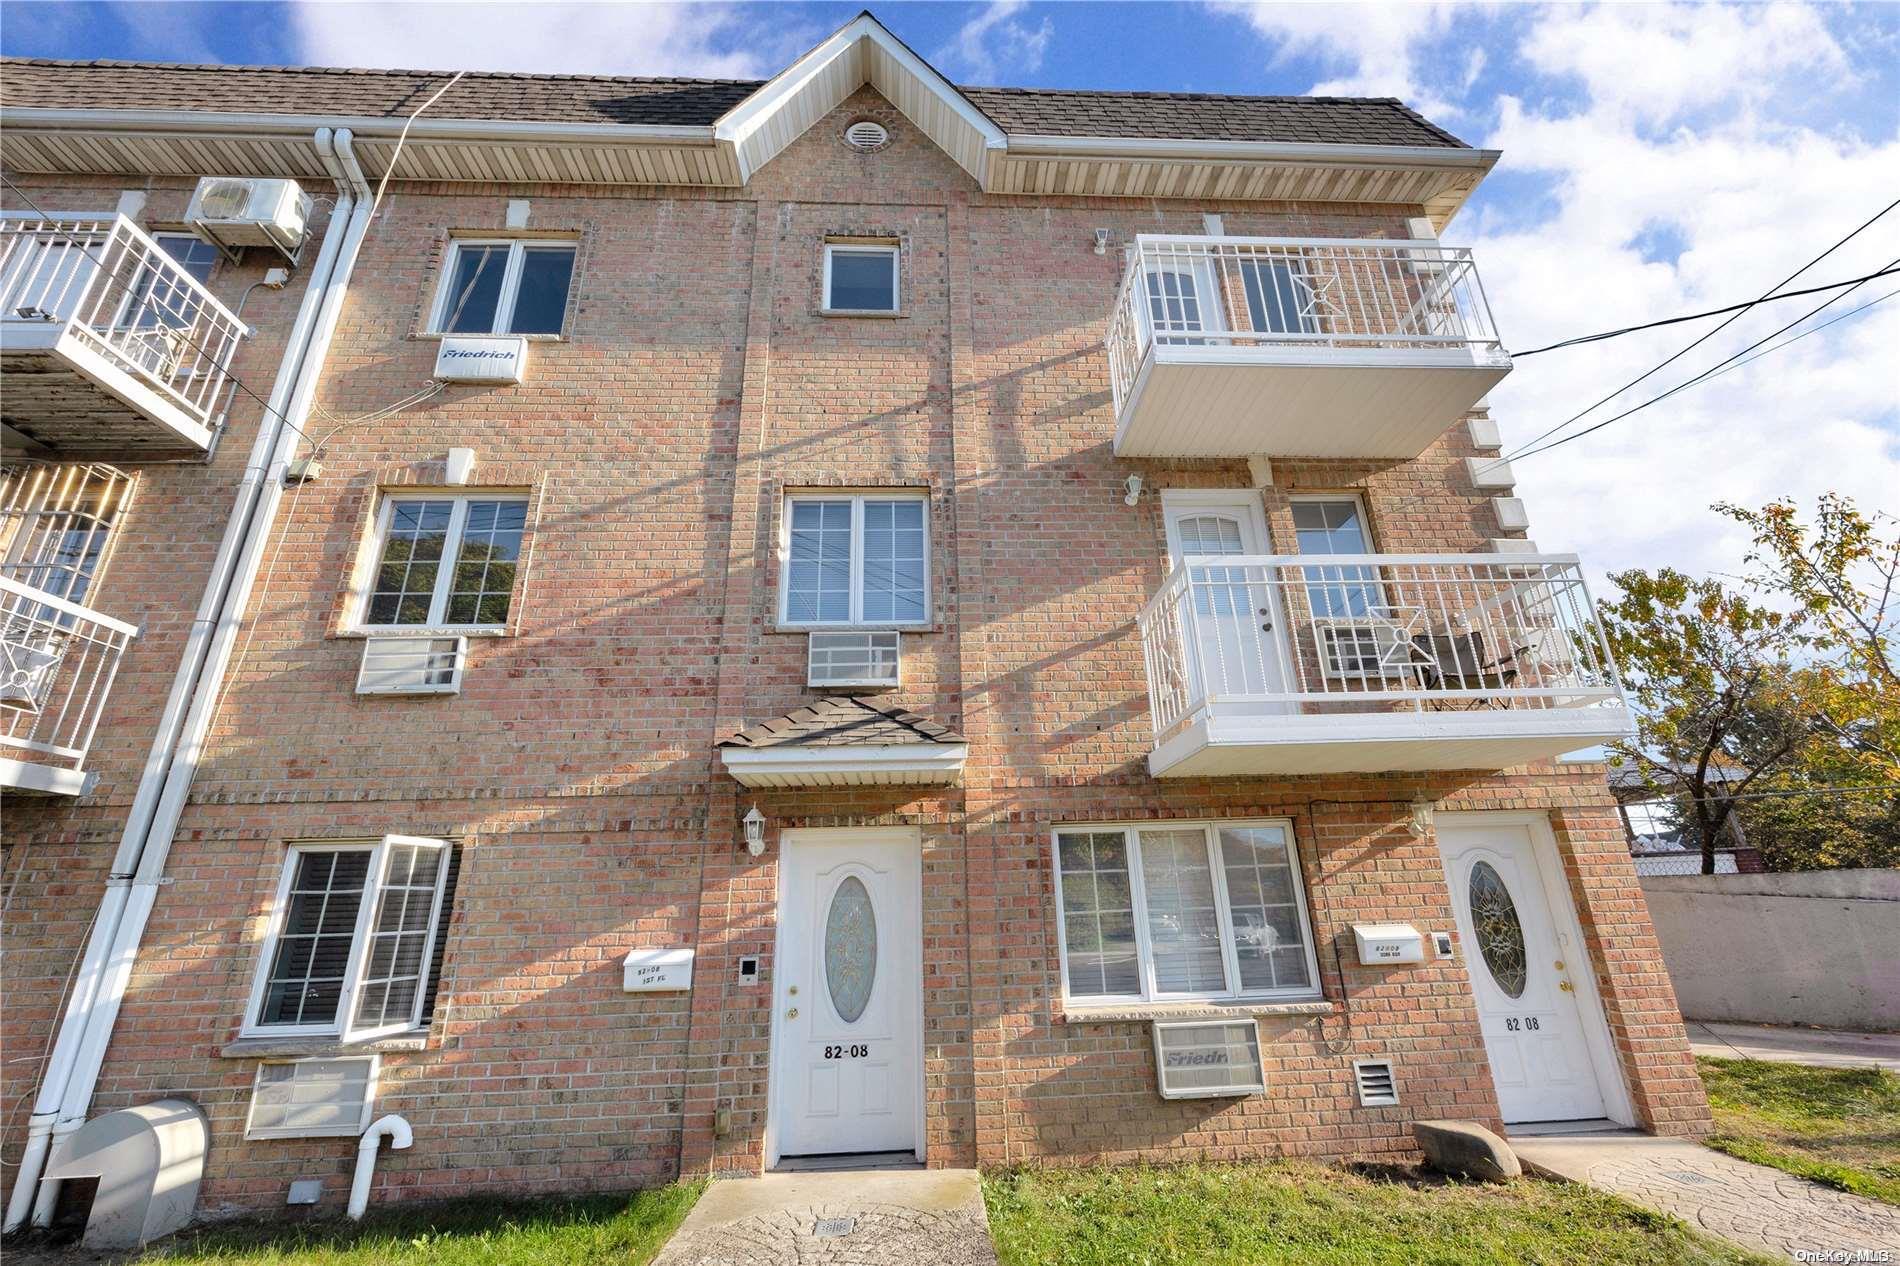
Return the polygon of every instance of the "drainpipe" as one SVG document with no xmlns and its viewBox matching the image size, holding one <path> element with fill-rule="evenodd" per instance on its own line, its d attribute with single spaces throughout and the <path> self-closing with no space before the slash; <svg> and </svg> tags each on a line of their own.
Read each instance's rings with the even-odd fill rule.
<svg viewBox="0 0 1900 1266">
<path fill-rule="evenodd" d="M 41 1081 L 18 1174 L 8 1202 L 5 1229 L 12 1232 L 30 1217 L 35 1225 L 49 1225 L 59 1183 L 40 1180 L 50 1153 L 83 1123 L 221 688 L 240 619 L 249 599 L 283 490 L 283 470 L 298 441 L 369 220 L 368 186 L 354 158 L 348 130 L 323 128 L 313 138 L 317 152 L 337 182 L 338 195 L 271 393 L 145 766 L 48 1065 Z"/>
<path fill-rule="evenodd" d="M 359 1220 L 366 1214 L 380 1142 L 387 1137 L 393 1150 L 407 1149 L 413 1142 L 412 1130 L 405 1118 L 392 1114 L 376 1119 L 359 1139 L 357 1156 L 347 1208 L 347 1216 L 352 1220 Z"/>
</svg>

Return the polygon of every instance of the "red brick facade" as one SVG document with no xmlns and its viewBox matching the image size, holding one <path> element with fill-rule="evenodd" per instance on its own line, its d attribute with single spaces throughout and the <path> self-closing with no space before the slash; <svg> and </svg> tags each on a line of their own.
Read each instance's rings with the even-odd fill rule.
<svg viewBox="0 0 1900 1266">
<path fill-rule="evenodd" d="M 1383 970 L 1352 965 L 1353 921 L 1454 927 L 1436 844 L 1403 829 L 1416 794 L 1446 810 L 1515 808 L 1550 815 L 1638 1123 L 1667 1134 L 1705 1129 L 1707 1112 L 1601 767 L 1203 781 L 1151 779 L 1143 652 L 1132 621 L 1168 566 L 1158 497 L 1123 505 L 1123 478 L 1139 471 L 1151 489 L 1250 487 L 1246 463 L 1118 461 L 1102 336 L 1122 260 L 1092 252 L 1094 230 L 1195 233 L 1212 210 L 1233 234 L 1404 237 L 1407 207 L 989 196 L 868 88 L 736 190 L 394 184 L 366 243 L 320 392 L 323 474 L 287 498 L 94 1102 L 95 1113 L 174 1094 L 200 1102 L 213 1124 L 203 1208 L 278 1208 L 292 1178 L 325 1176 L 325 1201 L 340 1201 L 355 1152 L 348 1140 L 244 1140 L 255 1058 L 222 1054 L 238 1033 L 287 840 L 426 834 L 464 846 L 435 1022 L 422 1049 L 387 1049 L 377 1107 L 409 1119 L 416 1145 L 382 1162 L 376 1200 L 467 1191 L 623 1188 L 705 1171 L 755 1173 L 763 1161 L 779 832 L 794 827 L 907 823 L 924 839 L 926 1149 L 930 1164 L 1248 1156 L 1409 1157 L 1414 1117 L 1499 1118 L 1463 958 Z M 1260 1019 L 1269 1093 L 1252 1099 L 1159 1100 L 1147 1023 L 1065 1019 L 1057 965 L 1050 828 L 1061 823 L 1266 816 L 1292 820 L 1329 1010 Z M 806 702 L 805 639 L 776 629 L 778 528 L 785 488 L 906 487 L 929 491 L 932 626 L 905 637 L 902 705 L 961 730 L 971 750 L 960 786 L 746 792 L 718 767 L 714 741 Z M 100 602 L 147 626 L 104 727 L 98 793 L 75 805 L 8 804 L 7 1179 L 35 1067 L 102 880 L 257 410 L 244 408 L 211 467 L 152 467 Z M 532 490 L 523 569 L 505 636 L 474 638 L 458 696 L 359 697 L 348 603 L 380 488 L 437 485 L 450 446 L 476 451 L 472 486 Z M 534 343 L 521 387 L 459 387 L 379 422 L 347 423 L 428 383 L 437 343 L 419 335 L 450 231 L 502 230 L 508 200 L 524 198 L 532 231 L 578 231 L 581 245 L 565 337 Z M 1471 451 L 1462 424 L 1411 463 L 1276 461 L 1262 497 L 1276 548 L 1291 548 L 1290 493 L 1350 489 L 1363 493 L 1379 550 L 1470 552 L 1498 532 L 1462 461 Z M 902 317 L 872 320 L 821 315 L 822 241 L 837 233 L 895 238 L 902 244 Z M 624 994 L 619 963 L 629 949 L 674 945 L 698 949 L 692 994 Z M 259 292 L 245 315 L 260 327 L 239 374 L 267 384 L 296 294 Z M 1402 1106 L 1358 1107 L 1351 1060 L 1391 1058 Z M 51 210 L 89 207 L 112 192 L 21 181 Z M 879 119 L 893 142 L 872 155 L 842 145 L 845 122 Z M 739 816 L 755 800 L 771 824 L 762 858 L 740 848 Z M 176 215 L 187 185 L 157 181 L 147 219 Z M 743 955 L 763 958 L 765 983 L 738 983 Z M 253 277 L 226 267 L 213 284 L 233 296 Z"/>
</svg>

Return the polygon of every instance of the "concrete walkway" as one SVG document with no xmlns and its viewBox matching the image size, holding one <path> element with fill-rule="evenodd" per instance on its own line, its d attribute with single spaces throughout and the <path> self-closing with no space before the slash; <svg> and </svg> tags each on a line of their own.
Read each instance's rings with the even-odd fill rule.
<svg viewBox="0 0 1900 1266">
<path fill-rule="evenodd" d="M 1900 1073 L 1900 1034 L 1701 1021 L 1685 1021 L 1693 1053 L 1700 1056 L 1755 1059 L 1830 1067 L 1866 1067 L 1872 1065 Z"/>
<path fill-rule="evenodd" d="M 720 1180 L 710 1186 L 652 1266 L 888 1266 L 929 1263 L 935 1266 L 997 1266 L 976 1171 L 964 1169 L 772 1173 L 756 1179 Z"/>
<path fill-rule="evenodd" d="M 1528 1170 L 1587 1184 L 1677 1216 L 1693 1226 L 1747 1248 L 1789 1259 L 1799 1251 L 1847 1250 L 1847 1257 L 1812 1257 L 1807 1260 L 1882 1260 L 1877 1251 L 1885 1250 L 1900 1262 L 1900 1208 L 1830 1189 L 1770 1168 L 1743 1162 L 1685 1140 L 1653 1137 L 1630 1130 L 1600 1133 L 1510 1138 L 1510 1145 Z M 1856 1259 L 1853 1250 L 1867 1250 L 1873 1255 Z"/>
</svg>

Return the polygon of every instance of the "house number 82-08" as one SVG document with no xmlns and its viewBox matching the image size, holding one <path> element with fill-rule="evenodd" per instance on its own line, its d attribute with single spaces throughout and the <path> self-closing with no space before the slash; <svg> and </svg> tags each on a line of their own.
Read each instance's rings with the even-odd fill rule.
<svg viewBox="0 0 1900 1266">
<path fill-rule="evenodd" d="M 1540 1020 L 1535 1017 L 1529 1017 L 1521 1021 L 1517 1018 L 1507 1018 L 1505 1022 L 1508 1031 L 1518 1031 L 1522 1030 L 1535 1031 L 1540 1030 Z"/>
<path fill-rule="evenodd" d="M 868 1056 L 868 1046 L 860 1044 L 846 1046 L 842 1045 L 831 1045 L 824 1047 L 823 1057 L 827 1059 L 834 1059 L 843 1057 L 860 1058 Z"/>
</svg>

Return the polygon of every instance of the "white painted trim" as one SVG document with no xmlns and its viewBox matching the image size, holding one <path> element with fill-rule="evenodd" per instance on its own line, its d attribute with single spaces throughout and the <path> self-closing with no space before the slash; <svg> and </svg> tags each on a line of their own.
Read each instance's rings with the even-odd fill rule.
<svg viewBox="0 0 1900 1266">
<path fill-rule="evenodd" d="M 0 757 L 0 786 L 51 795 L 82 796 L 89 794 L 99 775 L 95 772 L 65 769 L 12 758 Z"/>
<path fill-rule="evenodd" d="M 847 631 L 859 629 L 910 631 L 923 631 L 931 628 L 934 594 L 934 571 L 931 490 L 922 488 L 890 488 L 886 489 L 820 489 L 786 490 L 780 501 L 778 521 L 778 593 L 776 605 L 776 627 L 794 631 Z M 915 621 L 868 621 L 863 619 L 864 509 L 866 501 L 913 500 L 923 504 L 924 555 L 923 560 L 923 618 Z M 794 620 L 789 616 L 792 519 L 791 508 L 798 502 L 851 503 L 850 616 L 844 621 Z"/>
<path fill-rule="evenodd" d="M 0 112 L 6 126 L 13 129 L 156 131 L 192 133 L 240 132 L 246 134 L 278 135 L 307 142 L 314 128 L 347 128 L 355 139 L 395 139 L 402 132 L 404 117 L 312 115 L 245 112 L 23 107 L 8 107 Z M 411 138 L 478 141 L 519 140 L 543 143 L 564 140 L 589 143 L 619 142 L 714 145 L 713 128 L 693 125 L 601 124 L 422 117 L 415 119 L 409 129 Z"/>
<path fill-rule="evenodd" d="M 425 332 L 433 336 L 456 337 L 518 337 L 559 338 L 565 333 L 566 311 L 578 272 L 579 239 L 574 237 L 471 236 L 450 236 L 441 268 Z M 520 280 L 528 248 L 566 247 L 575 253 L 575 263 L 571 264 L 568 291 L 563 304 L 562 329 L 517 336 L 512 329 Z M 496 300 L 494 330 L 446 332 L 442 326 L 461 253 L 467 247 L 508 247 L 501 286 Z"/>
<path fill-rule="evenodd" d="M 968 745 L 919 742 L 873 746 L 835 746 L 790 744 L 760 749 L 731 747 L 719 749 L 726 771 L 741 784 L 750 786 L 827 785 L 840 776 L 858 776 L 900 783 L 953 782 L 960 774 L 968 757 Z M 809 783 L 786 783 L 784 779 L 804 777 L 825 780 Z M 770 782 L 753 781 L 770 777 Z"/>
<path fill-rule="evenodd" d="M 824 244 L 822 310 L 828 315 L 844 315 L 861 314 L 883 316 L 901 315 L 902 311 L 901 262 L 901 247 L 897 243 L 828 241 Z M 876 254 L 887 255 L 891 261 L 891 305 L 889 309 L 872 308 L 866 309 L 842 308 L 834 304 L 832 295 L 834 254 L 839 251 L 849 254 L 872 255 Z"/>
<path fill-rule="evenodd" d="M 1011 156 L 1082 157 L 1280 161 L 1313 164 L 1336 163 L 1375 166 L 1470 168 L 1487 172 L 1501 158 L 1501 151 L 1450 147 L 1177 139 L 1020 133 L 1008 136 L 1007 151 Z"/>
<path fill-rule="evenodd" d="M 384 491 L 377 515 L 363 588 L 355 603 L 356 613 L 348 632 L 368 636 L 422 636 L 432 632 L 447 634 L 504 632 L 509 623 L 452 625 L 444 620 L 461 551 L 469 506 L 475 502 L 528 503 L 527 494 L 404 489 Z M 453 504 L 427 620 L 422 625 L 374 624 L 368 623 L 368 607 L 375 594 L 375 574 L 382 564 L 396 503 L 412 501 L 448 501 Z M 510 617 L 514 615 L 515 590 L 520 580 L 517 568 L 517 585 L 510 589 Z"/>
<path fill-rule="evenodd" d="M 1434 834 L 1447 825 L 1527 825 L 1541 884 L 1562 946 L 1566 940 L 1590 967 L 1589 973 L 1571 973 L 1588 1054 L 1608 1118 L 1623 1126 L 1636 1127 L 1636 1117 L 1623 1066 L 1617 1055 L 1605 1008 L 1597 984 L 1598 961 L 1585 939 L 1547 810 L 1506 810 L 1498 811 L 1445 811 L 1435 814 Z M 1442 839 L 1438 849 L 1449 898 L 1449 874 L 1445 867 Z"/>
</svg>

